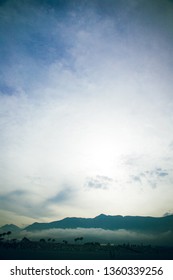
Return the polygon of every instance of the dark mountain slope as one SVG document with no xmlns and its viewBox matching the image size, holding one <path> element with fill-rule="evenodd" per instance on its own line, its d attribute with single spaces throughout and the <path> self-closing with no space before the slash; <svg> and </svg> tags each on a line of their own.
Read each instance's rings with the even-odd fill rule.
<svg viewBox="0 0 173 280">
<path fill-rule="evenodd" d="M 121 215 L 114 216 L 106 215 L 102 214 L 94 218 L 78 218 L 74 217 L 48 223 L 36 223 L 29 225 L 24 229 L 28 231 L 41 230 L 57 228 L 67 229 L 72 228 L 70 229 L 81 228 L 101 228 L 107 230 L 116 230 L 120 229 L 140 231 L 148 231 L 157 232 L 173 231 L 173 215 L 168 216 L 164 217 L 153 217 L 131 216 L 119 216 Z"/>
</svg>

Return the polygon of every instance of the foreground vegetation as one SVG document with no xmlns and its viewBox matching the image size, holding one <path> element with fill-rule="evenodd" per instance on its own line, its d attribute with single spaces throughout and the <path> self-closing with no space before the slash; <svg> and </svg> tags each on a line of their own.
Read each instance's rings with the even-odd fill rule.
<svg viewBox="0 0 173 280">
<path fill-rule="evenodd" d="M 9 239 L 10 233 L 9 231 L 8 234 L 1 234 L 0 243 L 0 259 L 9 260 L 7 259 L 15 260 L 24 259 L 28 260 L 45 259 L 73 260 L 78 259 L 88 260 L 111 259 L 173 259 L 173 247 L 166 247 L 146 245 L 124 244 L 119 245 L 109 244 L 101 244 L 97 242 L 84 242 L 83 237 L 78 237 L 74 239 L 74 243 L 68 243 L 65 239 L 60 243 L 55 241 L 55 239 L 48 238 L 47 240 L 41 239 L 38 241 L 32 241 L 25 237 L 21 240 L 13 239 Z"/>
</svg>

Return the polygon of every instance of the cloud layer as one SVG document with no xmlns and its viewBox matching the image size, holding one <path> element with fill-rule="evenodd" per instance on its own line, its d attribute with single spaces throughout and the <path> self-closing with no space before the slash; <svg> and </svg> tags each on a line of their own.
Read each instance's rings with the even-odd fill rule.
<svg viewBox="0 0 173 280">
<path fill-rule="evenodd" d="M 50 238 L 57 240 L 55 242 L 62 242 L 64 239 L 70 243 L 75 243 L 75 238 L 79 237 L 83 237 L 82 243 L 91 242 L 99 242 L 103 244 L 111 243 L 117 245 L 125 243 L 135 244 L 154 245 L 172 246 L 173 242 L 172 241 L 172 233 L 171 231 L 160 233 L 156 236 L 155 234 L 151 233 L 139 232 L 124 230 L 117 230 L 115 231 L 99 229 L 83 229 L 79 228 L 75 230 L 73 229 L 56 229 L 31 232 L 22 231 L 20 234 L 16 235 L 17 238 L 22 239 L 24 236 L 32 240 L 39 240 L 43 237 L 46 241 Z"/>
</svg>

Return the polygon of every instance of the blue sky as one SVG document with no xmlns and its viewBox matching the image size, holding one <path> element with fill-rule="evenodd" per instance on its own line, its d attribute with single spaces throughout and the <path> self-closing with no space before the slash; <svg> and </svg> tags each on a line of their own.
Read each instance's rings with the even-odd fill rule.
<svg viewBox="0 0 173 280">
<path fill-rule="evenodd" d="M 103 0 L 32 1 L 0 1 L 0 53 L 1 57 L 0 78 L 0 224 L 15 222 L 20 225 L 38 221 L 49 221 L 69 216 L 93 217 L 101 213 L 109 214 L 162 216 L 166 213 L 172 213 L 173 197 L 173 103 L 172 84 L 173 62 L 173 2 L 168 0 L 149 1 L 139 0 L 129 0 L 109 1 Z"/>
</svg>

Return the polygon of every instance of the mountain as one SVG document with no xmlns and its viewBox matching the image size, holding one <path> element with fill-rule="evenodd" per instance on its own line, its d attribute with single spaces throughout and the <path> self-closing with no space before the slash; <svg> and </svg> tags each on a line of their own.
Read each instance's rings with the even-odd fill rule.
<svg viewBox="0 0 173 280">
<path fill-rule="evenodd" d="M 1 227 L 0 226 L 0 231 L 6 232 L 10 231 L 13 232 L 17 232 L 21 230 L 19 227 L 13 224 L 7 224 L 5 225 Z"/>
<path fill-rule="evenodd" d="M 99 228 L 107 230 L 116 230 L 120 229 L 140 231 L 161 232 L 169 231 L 173 231 L 173 215 L 163 217 L 159 217 L 127 216 L 121 216 L 119 215 L 113 216 L 101 214 L 101 215 L 97 216 L 94 218 L 78 218 L 74 217 L 70 218 L 69 217 L 58 221 L 54 221 L 49 223 L 34 223 L 26 227 L 25 230 L 29 231 L 42 230 L 57 228 L 65 229 L 88 228 Z"/>
</svg>

